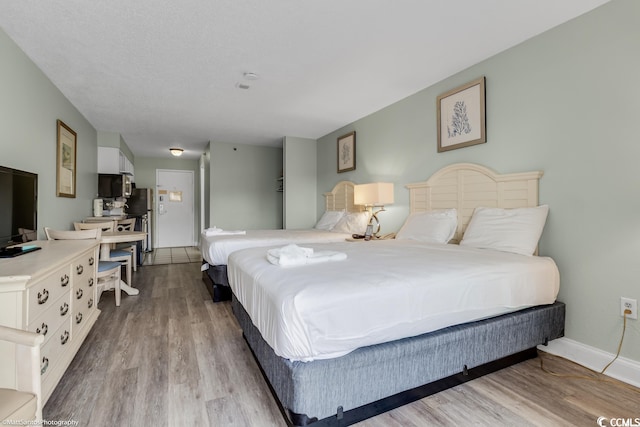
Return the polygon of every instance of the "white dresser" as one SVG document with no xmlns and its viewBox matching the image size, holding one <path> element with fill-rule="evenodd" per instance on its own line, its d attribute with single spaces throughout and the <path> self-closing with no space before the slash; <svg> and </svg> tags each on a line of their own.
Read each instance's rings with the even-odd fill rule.
<svg viewBox="0 0 640 427">
<path fill-rule="evenodd" d="M 41 334 L 46 336 L 41 348 L 41 365 L 43 404 L 44 405 L 80 347 L 99 315 L 96 302 L 97 265 L 99 258 L 99 242 L 95 240 L 61 240 L 28 242 L 43 249 L 13 258 L 0 259 L 0 324 Z M 16 383 L 15 372 L 15 350 L 11 344 L 0 343 L 0 387 L 14 388 Z"/>
</svg>

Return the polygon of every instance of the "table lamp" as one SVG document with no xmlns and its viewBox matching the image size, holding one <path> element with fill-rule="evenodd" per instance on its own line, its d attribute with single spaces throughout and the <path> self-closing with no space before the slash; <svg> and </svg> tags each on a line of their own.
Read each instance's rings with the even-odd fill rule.
<svg viewBox="0 0 640 427">
<path fill-rule="evenodd" d="M 376 182 L 378 183 L 373 183 L 357 185 L 354 186 L 354 204 L 358 205 L 362 205 L 371 210 L 372 214 L 369 223 L 370 225 L 374 225 L 375 229 L 374 235 L 377 237 L 381 227 L 377 214 L 384 210 L 385 205 L 393 204 L 394 200 L 394 184 L 392 183 Z M 377 211 L 373 212 L 373 208 L 379 208 Z"/>
</svg>

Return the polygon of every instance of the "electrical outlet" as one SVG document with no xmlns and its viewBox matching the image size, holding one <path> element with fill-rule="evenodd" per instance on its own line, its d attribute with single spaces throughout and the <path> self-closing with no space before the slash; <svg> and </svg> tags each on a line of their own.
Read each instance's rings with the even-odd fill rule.
<svg viewBox="0 0 640 427">
<path fill-rule="evenodd" d="M 624 310 L 630 310 L 632 314 L 627 314 L 627 319 L 638 319 L 637 300 L 623 297 L 619 300 L 621 301 L 621 308 L 620 315 L 624 317 Z"/>
</svg>

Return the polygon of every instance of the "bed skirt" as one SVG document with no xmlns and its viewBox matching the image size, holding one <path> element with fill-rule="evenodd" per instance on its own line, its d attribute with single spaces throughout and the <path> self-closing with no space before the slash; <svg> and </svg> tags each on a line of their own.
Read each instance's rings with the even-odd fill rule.
<svg viewBox="0 0 640 427">
<path fill-rule="evenodd" d="M 289 423 L 299 426 L 308 424 L 342 426 L 351 424 L 461 383 L 464 379 L 456 380 L 457 375 L 471 379 L 531 357 L 535 357 L 535 347 L 564 335 L 565 306 L 562 302 L 530 308 L 488 319 L 445 328 L 431 333 L 358 349 L 339 358 L 309 362 L 294 362 L 277 356 L 263 339 L 240 303 L 233 297 L 232 306 L 246 339 Z M 430 384 L 434 390 L 427 393 Z M 397 400 L 395 404 L 388 399 Z"/>
<path fill-rule="evenodd" d="M 202 271 L 202 280 L 207 290 L 210 294 L 214 302 L 229 300 L 231 299 L 231 289 L 229 286 L 227 278 L 227 269 L 226 265 L 221 265 L 213 266 L 209 265 L 208 269 Z M 204 260 L 203 264 L 207 262 Z"/>
</svg>

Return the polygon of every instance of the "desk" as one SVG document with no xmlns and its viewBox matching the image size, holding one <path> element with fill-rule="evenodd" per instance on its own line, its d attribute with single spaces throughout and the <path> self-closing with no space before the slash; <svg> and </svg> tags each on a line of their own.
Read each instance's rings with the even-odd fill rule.
<svg viewBox="0 0 640 427">
<path fill-rule="evenodd" d="M 147 233 L 140 231 L 123 231 L 121 232 L 103 232 L 101 236 L 100 259 L 104 260 L 109 258 L 110 245 L 114 243 L 122 243 L 140 241 L 145 239 Z M 130 295 L 139 295 L 139 290 L 134 288 L 122 281 L 121 282 L 121 290 Z"/>
</svg>

